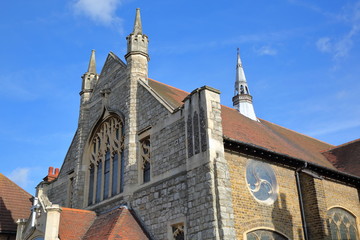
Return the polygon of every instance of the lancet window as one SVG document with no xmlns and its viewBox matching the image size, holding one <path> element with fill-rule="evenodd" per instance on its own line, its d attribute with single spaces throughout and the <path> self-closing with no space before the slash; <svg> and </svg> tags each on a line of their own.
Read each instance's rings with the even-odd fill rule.
<svg viewBox="0 0 360 240">
<path fill-rule="evenodd" d="M 143 183 L 149 182 L 151 177 L 151 171 L 150 152 L 150 138 L 151 137 L 147 136 L 140 141 L 140 149 L 142 169 L 143 181 Z"/>
<path fill-rule="evenodd" d="M 123 191 L 124 158 L 123 155 L 124 142 L 123 127 L 123 122 L 117 117 L 113 116 L 106 119 L 97 129 L 91 140 L 91 144 L 90 148 L 91 152 L 90 156 L 89 175 L 89 185 L 88 206 L 118 194 Z"/>
</svg>

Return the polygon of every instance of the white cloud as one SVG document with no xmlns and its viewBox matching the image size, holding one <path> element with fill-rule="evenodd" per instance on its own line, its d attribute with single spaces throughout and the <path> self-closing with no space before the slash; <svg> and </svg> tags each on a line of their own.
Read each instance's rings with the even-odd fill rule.
<svg viewBox="0 0 360 240">
<path fill-rule="evenodd" d="M 277 50 L 273 48 L 272 48 L 269 46 L 265 46 L 261 47 L 262 48 L 256 50 L 257 54 L 262 55 L 260 56 L 264 55 L 268 55 L 273 56 L 277 54 Z"/>
<path fill-rule="evenodd" d="M 334 60 L 339 60 L 342 58 L 347 56 L 351 50 L 354 44 L 355 37 L 357 36 L 360 31 L 360 0 L 354 4 L 348 5 L 343 8 L 343 12 L 336 18 L 348 23 L 350 26 L 350 30 L 345 34 L 341 37 L 337 39 L 331 39 L 328 37 L 324 37 L 317 40 L 316 45 L 318 49 L 322 52 L 326 52 L 332 54 Z"/>
<path fill-rule="evenodd" d="M 312 136 L 317 137 L 321 136 L 338 132 L 350 129 L 355 128 L 360 126 L 360 122 L 356 120 L 346 120 L 344 121 L 338 121 L 330 123 L 326 126 L 324 128 L 324 124 L 322 124 L 322 128 L 319 128 L 315 130 L 307 132 L 306 134 Z"/>
<path fill-rule="evenodd" d="M 8 175 L 9 179 L 10 179 L 18 185 L 23 188 L 25 188 L 31 183 L 29 175 L 30 171 L 30 168 L 17 168 L 14 170 Z"/>
<path fill-rule="evenodd" d="M 115 12 L 119 5 L 121 5 L 122 1 L 123 0 L 76 0 L 73 5 L 73 7 L 76 13 L 84 14 L 85 15 L 89 17 L 96 22 L 103 24 L 108 25 L 120 22 L 121 20 L 120 18 L 116 17 Z"/>
<path fill-rule="evenodd" d="M 316 43 L 317 48 L 322 52 L 329 52 L 331 51 L 331 47 L 330 38 L 326 37 L 325 37 L 318 39 L 318 41 Z"/>
</svg>

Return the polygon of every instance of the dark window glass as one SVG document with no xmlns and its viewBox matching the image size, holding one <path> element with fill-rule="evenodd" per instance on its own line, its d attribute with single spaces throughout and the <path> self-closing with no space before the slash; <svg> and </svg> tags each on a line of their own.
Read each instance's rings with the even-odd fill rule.
<svg viewBox="0 0 360 240">
<path fill-rule="evenodd" d="M 89 188 L 88 205 L 94 204 L 93 203 L 93 198 L 94 182 L 94 165 L 91 165 L 90 171 Z"/>
<path fill-rule="evenodd" d="M 124 170 L 125 166 L 124 159 L 124 154 L 121 154 L 120 170 L 120 192 L 123 192 L 124 188 Z"/>
<path fill-rule="evenodd" d="M 143 182 L 146 183 L 144 182 L 149 182 L 150 180 L 150 161 L 149 163 L 148 161 L 144 163 L 143 176 Z"/>
<path fill-rule="evenodd" d="M 105 157 L 104 175 L 104 191 L 103 198 L 105 199 L 109 197 L 109 190 L 110 172 L 110 153 L 111 152 L 107 151 Z"/>
<path fill-rule="evenodd" d="M 115 153 L 113 159 L 113 164 L 112 181 L 112 196 L 116 195 L 117 194 L 118 182 L 118 169 L 119 171 L 118 166 L 119 166 L 118 161 L 118 153 Z"/>
<path fill-rule="evenodd" d="M 101 162 L 98 164 L 97 175 L 96 192 L 96 203 L 99 202 L 100 202 L 101 198 L 101 188 L 102 172 L 102 162 Z"/>
</svg>

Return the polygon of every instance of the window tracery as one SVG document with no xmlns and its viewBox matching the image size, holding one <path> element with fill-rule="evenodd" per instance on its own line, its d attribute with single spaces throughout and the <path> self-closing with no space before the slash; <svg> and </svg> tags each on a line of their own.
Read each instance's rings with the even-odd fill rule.
<svg viewBox="0 0 360 240">
<path fill-rule="evenodd" d="M 173 239 L 176 240 L 184 240 L 185 238 L 184 228 L 184 224 L 183 223 L 179 223 L 179 224 L 172 225 L 172 229 Z"/>
<path fill-rule="evenodd" d="M 88 205 L 96 203 L 122 192 L 123 188 L 122 176 L 124 167 L 123 158 L 124 139 L 123 130 L 123 123 L 118 117 L 114 116 L 108 118 L 101 124 L 92 138 L 90 149 L 91 149 L 89 171 L 89 186 Z M 121 160 L 119 163 L 119 157 Z"/>
<path fill-rule="evenodd" d="M 268 205 L 272 204 L 276 201 L 278 192 L 278 187 L 277 182 L 274 171 L 269 164 L 262 162 L 254 160 L 250 160 L 246 168 L 246 181 L 250 192 L 255 199 L 259 202 Z"/>
<path fill-rule="evenodd" d="M 330 229 L 331 237 L 332 240 L 338 240 L 342 239 L 357 240 L 358 238 L 358 231 L 356 225 L 356 220 L 354 216 L 345 210 L 340 208 L 333 208 L 328 211 L 327 216 L 328 214 L 328 224 Z"/>
</svg>

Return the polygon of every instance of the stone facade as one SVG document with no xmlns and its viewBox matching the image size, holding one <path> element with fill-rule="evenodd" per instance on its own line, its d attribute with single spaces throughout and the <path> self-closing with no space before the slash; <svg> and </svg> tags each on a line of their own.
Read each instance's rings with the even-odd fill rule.
<svg viewBox="0 0 360 240">
<path fill-rule="evenodd" d="M 263 234 L 268 234 L 286 239 L 306 239 L 305 232 L 312 239 L 329 239 L 328 212 L 333 207 L 346 209 L 356 218 L 360 217 L 359 199 L 356 184 L 347 185 L 347 180 L 336 182 L 335 178 L 322 177 L 329 174 L 318 174 L 306 172 L 302 167 L 302 159 L 285 159 L 285 155 L 264 154 L 265 149 L 252 144 L 235 140 L 239 148 L 230 147 L 233 140 L 225 137 L 223 117 L 227 110 L 220 103 L 220 91 L 206 86 L 199 88 L 188 94 L 164 85 L 155 87 L 157 83 L 148 78 L 148 38 L 142 31 L 139 9 L 137 11 L 134 30 L 127 38 L 128 46 L 125 63 L 114 54 L 110 52 L 99 76 L 94 70 L 95 52 L 92 52 L 89 69 L 83 76 L 83 88 L 80 94 L 80 110 L 78 127 L 57 179 L 51 182 L 43 182 L 41 185 L 52 203 L 60 206 L 90 210 L 100 213 L 125 205 L 132 210 L 152 239 L 175 239 L 176 234 L 183 234 L 184 239 L 245 239 Z M 251 161 L 266 163 L 273 172 L 276 182 L 267 182 L 263 179 L 252 189 L 248 181 L 247 168 Z M 273 194 L 274 198 L 272 202 L 256 199 L 251 191 L 260 186 L 263 182 L 271 187 L 265 194 Z M 121 124 L 121 130 L 99 130 L 110 118 L 116 118 Z M 247 118 L 243 122 L 249 121 L 262 129 L 252 134 L 260 134 L 265 128 L 255 116 L 254 121 Z M 118 141 L 112 141 L 100 134 L 107 131 L 108 136 L 116 137 Z M 175 106 L 172 102 L 176 97 L 182 103 Z M 108 190 L 114 182 L 118 183 L 113 191 Z M 115 153 L 113 144 L 120 144 Z M 277 136 L 270 140 L 278 141 L 281 137 Z M 240 146 L 246 146 L 244 151 L 240 151 Z M 102 140 L 93 140 L 100 135 Z M 291 146 L 288 140 L 284 146 Z M 109 168 L 108 161 L 113 164 Z M 241 131 L 251 131 L 245 128 Z"/>
</svg>

